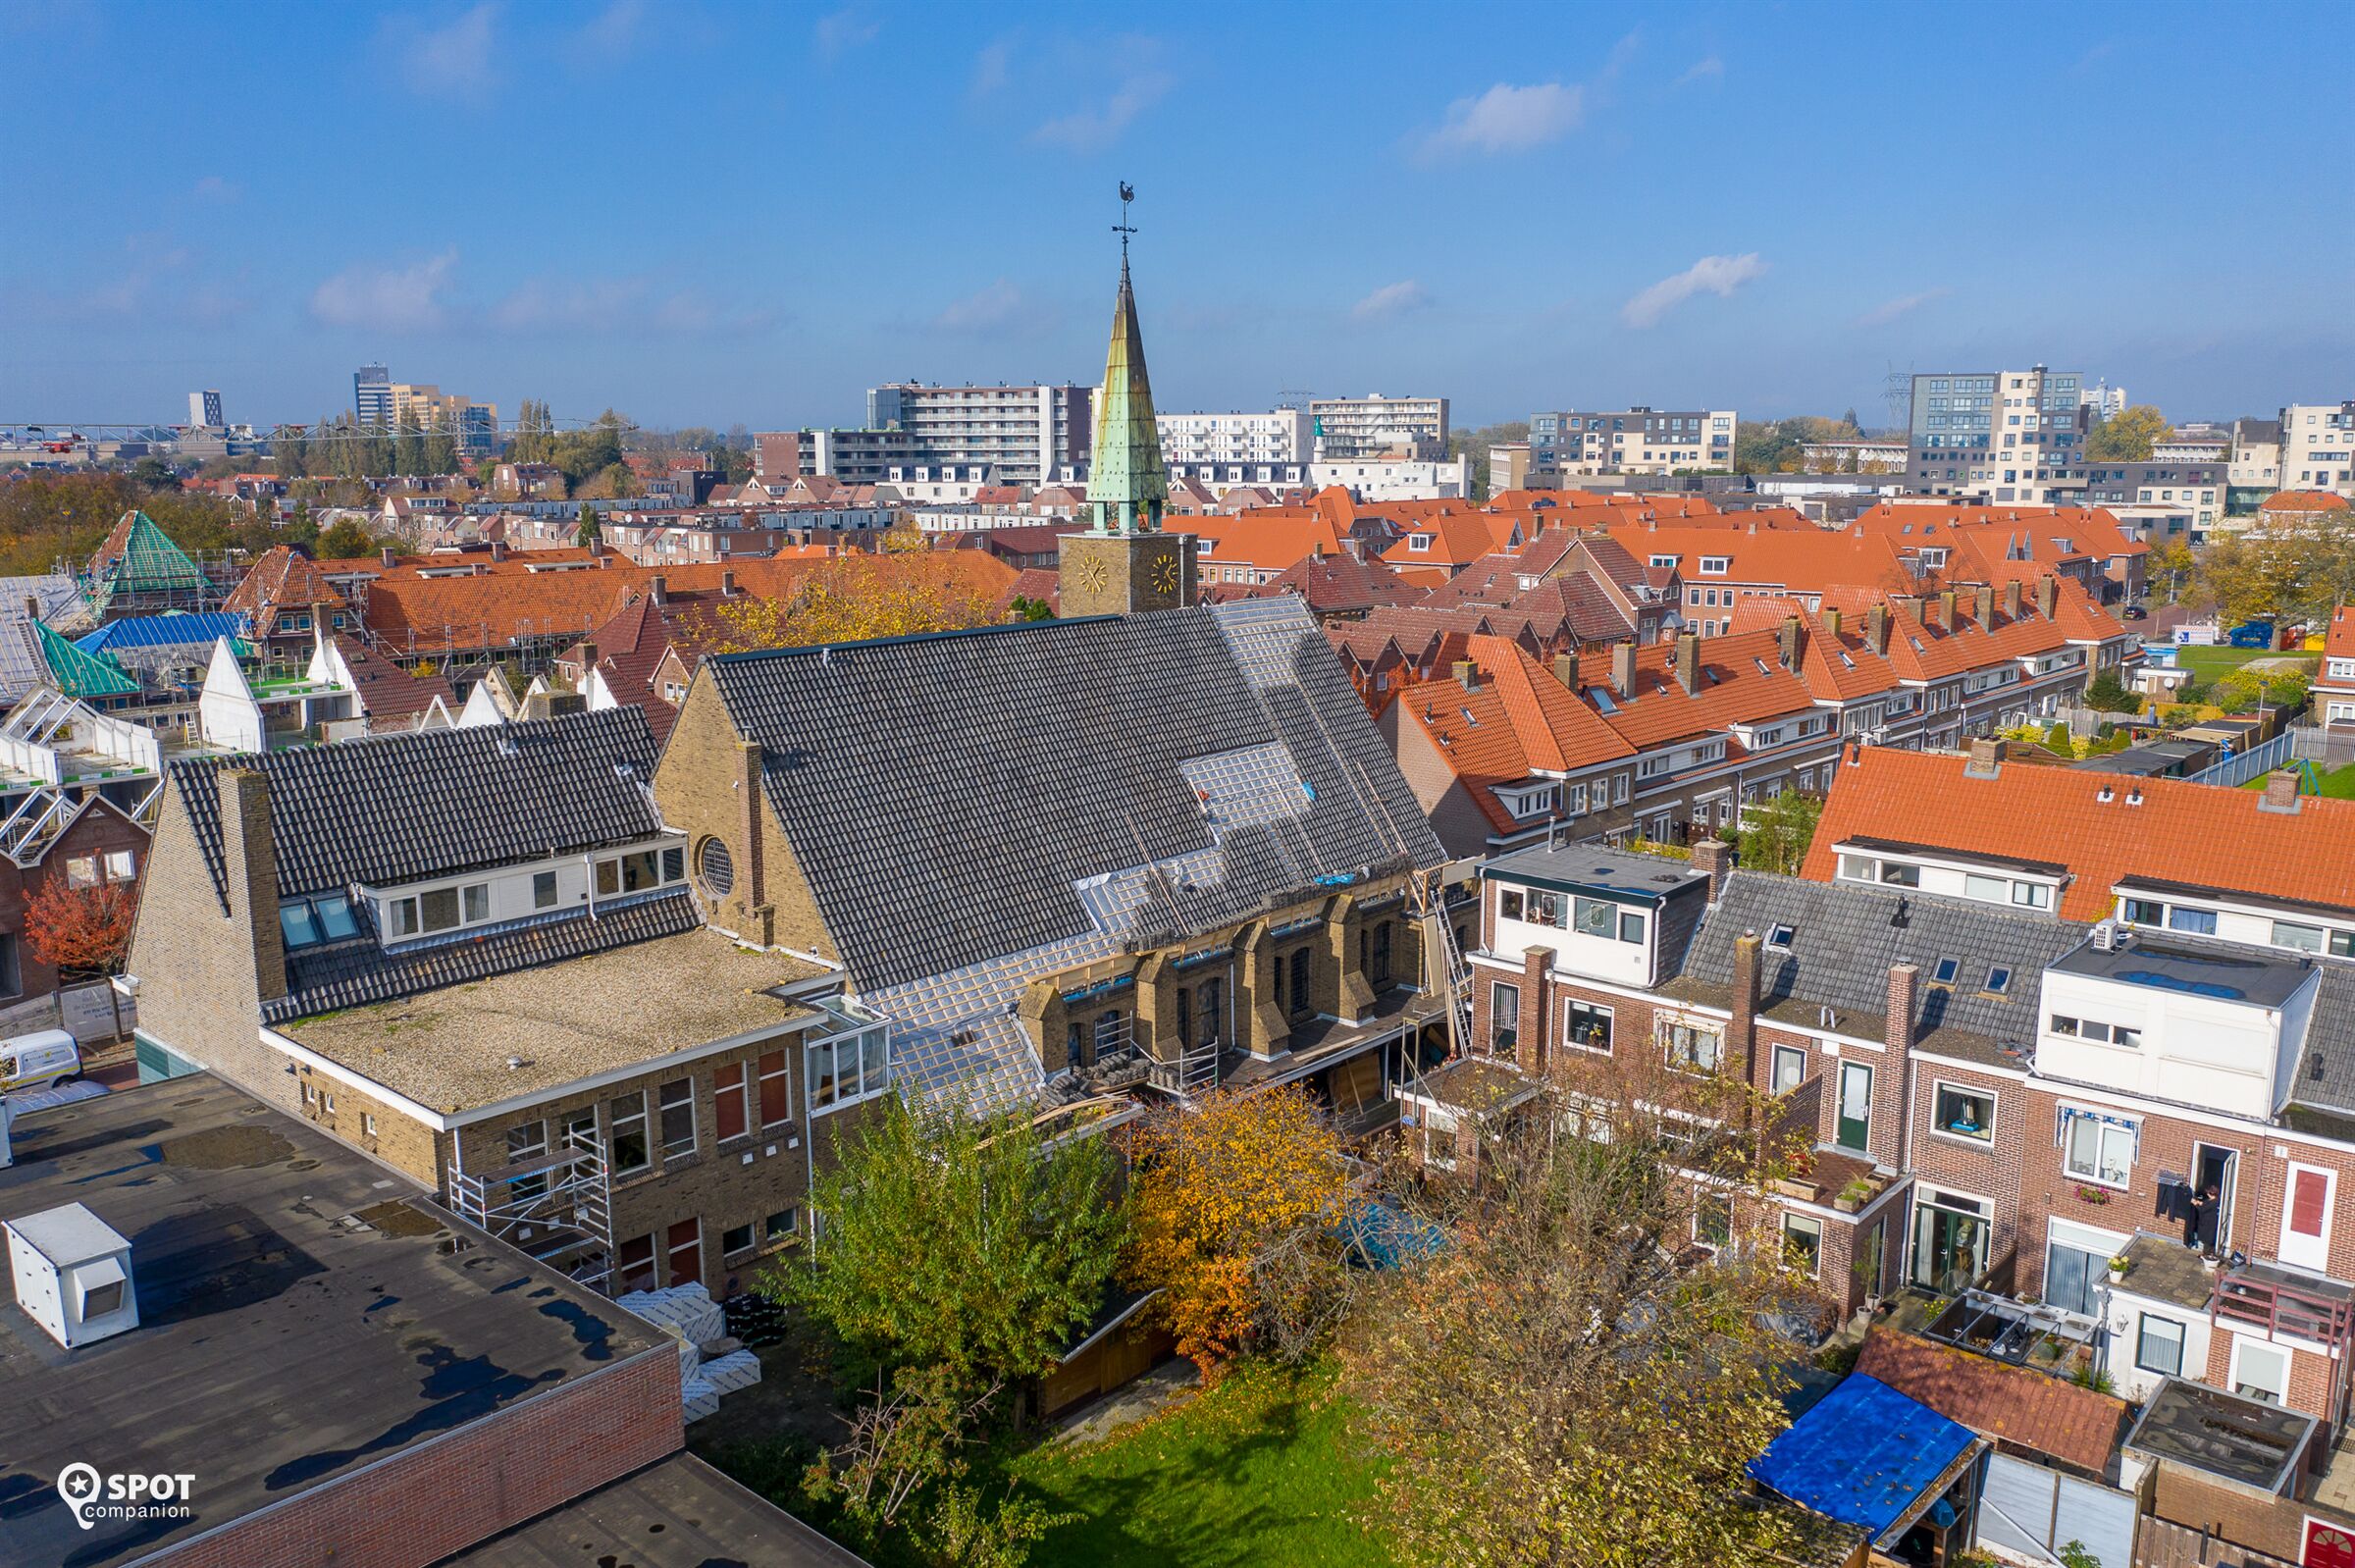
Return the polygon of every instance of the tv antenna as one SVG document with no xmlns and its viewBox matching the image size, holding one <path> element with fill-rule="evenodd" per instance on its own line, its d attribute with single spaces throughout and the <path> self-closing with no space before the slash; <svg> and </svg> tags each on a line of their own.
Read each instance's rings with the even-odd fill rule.
<svg viewBox="0 0 2355 1568">
<path fill-rule="evenodd" d="M 1129 237 L 1138 231 L 1128 223 L 1129 205 L 1134 199 L 1133 185 L 1124 181 L 1119 183 L 1119 192 L 1122 205 L 1122 222 L 1114 226 L 1113 232 L 1120 235 L 1125 267 L 1126 263 Z"/>
</svg>

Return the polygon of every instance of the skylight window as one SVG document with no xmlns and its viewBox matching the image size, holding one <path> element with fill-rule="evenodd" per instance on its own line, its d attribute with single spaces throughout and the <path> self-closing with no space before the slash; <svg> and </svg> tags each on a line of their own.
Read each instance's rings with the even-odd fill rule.
<svg viewBox="0 0 2355 1568">
<path fill-rule="evenodd" d="M 1935 964 L 1932 973 L 1933 984 L 1952 986 L 1958 977 L 1960 967 L 1959 960 L 1952 958 L 1941 958 Z"/>
<path fill-rule="evenodd" d="M 1795 926 L 1789 923 L 1778 923 L 1771 928 L 1766 941 L 1768 947 L 1784 951 L 1789 951 L 1796 933 Z"/>
<path fill-rule="evenodd" d="M 1993 966 L 1990 969 L 1984 989 L 1989 993 L 2000 996 L 2008 994 L 2012 978 L 2012 969 L 2002 966 Z"/>
</svg>

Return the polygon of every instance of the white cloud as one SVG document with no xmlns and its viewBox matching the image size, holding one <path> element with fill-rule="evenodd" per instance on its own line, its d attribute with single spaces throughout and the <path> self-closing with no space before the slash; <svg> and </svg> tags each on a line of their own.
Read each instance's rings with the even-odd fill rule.
<svg viewBox="0 0 2355 1568">
<path fill-rule="evenodd" d="M 646 16 L 645 0 L 613 0 L 578 31 L 573 41 L 576 51 L 584 56 L 610 61 L 625 58 L 634 52 Z"/>
<path fill-rule="evenodd" d="M 431 331 L 445 324 L 447 312 L 442 295 L 457 261 L 455 247 L 403 268 L 378 268 L 358 264 L 319 284 L 310 300 L 311 315 L 325 325 L 397 331 Z"/>
<path fill-rule="evenodd" d="M 1082 152 L 1100 149 L 1113 143 L 1136 118 L 1167 92 L 1172 81 L 1165 74 L 1150 72 L 1126 76 L 1106 102 L 1044 123 L 1033 133 L 1033 141 Z"/>
<path fill-rule="evenodd" d="M 1650 328 L 1683 302 L 1703 291 L 1729 297 L 1735 289 L 1762 275 L 1768 269 L 1755 252 L 1735 256 L 1705 256 L 1686 270 L 1651 285 L 1627 301 L 1622 310 L 1622 318 L 1630 327 Z"/>
<path fill-rule="evenodd" d="M 1361 323 L 1385 322 L 1425 307 L 1431 303 L 1430 293 L 1418 281 L 1409 279 L 1377 288 L 1356 303 L 1351 312 L 1352 318 Z"/>
<path fill-rule="evenodd" d="M 854 5 L 821 17 L 814 26 L 815 44 L 821 56 L 830 61 L 838 58 L 849 50 L 871 41 L 879 34 L 880 24 L 867 16 L 862 7 Z"/>
<path fill-rule="evenodd" d="M 572 279 L 542 277 L 525 282 L 491 307 L 483 322 L 493 330 L 511 334 L 697 336 L 757 331 L 774 325 L 774 318 L 763 312 L 731 312 L 692 289 L 663 293 L 643 278 Z"/>
<path fill-rule="evenodd" d="M 934 318 L 933 326 L 942 331 L 979 334 L 1003 332 L 1030 314 L 1027 302 L 1020 289 L 1007 279 L 1001 278 L 984 287 L 948 305 Z"/>
<path fill-rule="evenodd" d="M 1890 299 L 1859 316 L 1857 324 L 1861 327 L 1876 327 L 1890 324 L 1924 305 L 1946 296 L 1952 291 L 1948 287 L 1940 287 Z"/>
<path fill-rule="evenodd" d="M 497 49 L 496 26 L 499 9 L 497 0 L 484 0 L 443 27 L 410 32 L 399 46 L 404 74 L 412 86 L 421 92 L 470 96 L 488 89 L 496 79 L 494 64 Z"/>
<path fill-rule="evenodd" d="M 1489 154 L 1525 150 L 1555 140 L 1576 129 L 1583 119 L 1585 94 L 1581 86 L 1550 82 L 1526 86 L 1498 83 L 1478 96 L 1459 99 L 1450 105 L 1443 125 L 1421 139 L 1421 154 L 1428 160 L 1475 152 Z"/>
<path fill-rule="evenodd" d="M 1000 39 L 984 47 L 976 57 L 972 75 L 970 91 L 977 97 L 992 95 L 1010 82 L 1013 49 L 1012 40 Z"/>
<path fill-rule="evenodd" d="M 1681 86 L 1703 80 L 1722 80 L 1725 74 L 1725 67 L 1721 57 L 1712 54 L 1697 62 L 1676 78 L 1674 85 Z"/>
</svg>

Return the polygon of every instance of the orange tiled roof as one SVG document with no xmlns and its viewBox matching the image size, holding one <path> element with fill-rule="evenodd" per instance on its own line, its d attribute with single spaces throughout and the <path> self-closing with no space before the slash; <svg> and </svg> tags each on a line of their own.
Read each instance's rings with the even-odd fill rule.
<svg viewBox="0 0 2355 1568">
<path fill-rule="evenodd" d="M 1603 718 L 1613 731 L 1635 749 L 1644 750 L 1691 736 L 1811 708 L 1814 699 L 1799 673 L 1780 666 L 1778 635 L 1767 630 L 1698 639 L 1701 677 L 1696 692 L 1686 694 L 1672 665 L 1678 645 L 1665 643 L 1639 648 L 1633 692 L 1622 697 L 1613 683 L 1610 659 L 1597 656 L 1581 660 L 1581 691 L 1607 696 L 1611 709 Z M 1739 752 L 1738 743 L 1729 740 L 1729 752 Z"/>
<path fill-rule="evenodd" d="M 2340 606 L 2334 610 L 2326 636 L 2325 653 L 2328 658 L 2355 658 L 2355 606 Z M 2328 666 L 2322 673 L 2322 678 L 2328 679 Z"/>
<path fill-rule="evenodd" d="M 2067 768 L 2002 765 L 1994 778 L 1965 777 L 1966 757 L 1860 747 L 1844 754 L 1802 874 L 1826 882 L 1836 873 L 1835 844 L 1863 837 L 1968 854 L 2062 862 L 2071 869 L 2058 912 L 2067 918 L 2092 921 L 2109 915 L 2119 881 L 2142 878 L 2355 911 L 2355 802 L 2301 796 L 2295 813 L 2263 810 L 2263 794 L 2159 778 L 2135 780 Z"/>
<path fill-rule="evenodd" d="M 2331 493 L 2309 491 L 2280 491 L 2259 503 L 2259 511 L 2300 514 L 2348 509 L 2350 504 L 2347 498 Z"/>
<path fill-rule="evenodd" d="M 1518 645 L 1497 637 L 1476 635 L 1464 640 L 1460 653 L 1481 668 L 1475 689 L 1468 690 L 1448 672 L 1401 689 L 1396 698 L 1400 722 L 1420 725 L 1491 823 L 1502 833 L 1521 825 L 1493 795 L 1493 788 L 1530 777 L 1535 770 L 1569 771 L 1633 755 L 1633 749 Z"/>
<path fill-rule="evenodd" d="M 2123 1400 L 2059 1378 L 1877 1327 L 1870 1332 L 1854 1371 L 1875 1379 L 1974 1432 L 2055 1457 L 2091 1476 L 2102 1476 L 2125 1429 L 2129 1408 Z"/>
<path fill-rule="evenodd" d="M 1198 558 L 1208 562 L 1248 565 L 1257 570 L 1281 572 L 1315 554 L 1340 555 L 1345 521 L 1338 530 L 1329 517 L 1312 513 L 1304 515 L 1291 509 L 1262 508 L 1235 514 L 1208 514 L 1189 519 L 1180 531 L 1198 537 Z"/>
</svg>

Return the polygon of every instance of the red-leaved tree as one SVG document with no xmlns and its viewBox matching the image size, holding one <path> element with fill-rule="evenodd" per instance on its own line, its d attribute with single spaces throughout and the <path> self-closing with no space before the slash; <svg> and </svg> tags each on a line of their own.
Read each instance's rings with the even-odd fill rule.
<svg viewBox="0 0 2355 1568">
<path fill-rule="evenodd" d="M 64 877 L 53 875 L 44 881 L 27 903 L 24 939 L 35 956 L 61 972 L 109 977 L 119 972 L 126 961 L 137 903 L 133 883 L 118 882 L 78 888 L 70 886 Z M 108 992 L 117 1041 L 122 1037 L 120 1002 L 110 982 Z"/>
</svg>

